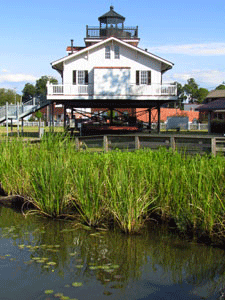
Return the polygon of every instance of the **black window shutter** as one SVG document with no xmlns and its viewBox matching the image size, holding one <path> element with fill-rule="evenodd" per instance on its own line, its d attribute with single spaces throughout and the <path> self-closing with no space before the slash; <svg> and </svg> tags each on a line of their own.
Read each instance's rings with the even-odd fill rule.
<svg viewBox="0 0 225 300">
<path fill-rule="evenodd" d="M 139 85 L 139 71 L 136 71 L 136 85 Z"/>
<path fill-rule="evenodd" d="M 85 84 L 88 84 L 88 72 L 89 71 L 85 70 Z"/>
<path fill-rule="evenodd" d="M 148 85 L 151 85 L 151 71 L 148 71 Z"/>
<path fill-rule="evenodd" d="M 73 85 L 76 85 L 76 70 L 73 70 Z"/>
</svg>

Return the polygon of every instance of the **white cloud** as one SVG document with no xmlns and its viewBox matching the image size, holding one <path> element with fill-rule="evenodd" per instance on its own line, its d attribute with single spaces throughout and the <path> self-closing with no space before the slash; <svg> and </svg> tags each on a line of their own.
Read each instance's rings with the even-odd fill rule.
<svg viewBox="0 0 225 300">
<path fill-rule="evenodd" d="M 195 56 L 220 56 L 225 55 L 225 43 L 210 43 L 206 44 L 195 44 L 177 45 L 173 45 L 153 47 L 148 47 L 148 51 L 154 53 L 162 53 L 179 54 Z"/>
<path fill-rule="evenodd" d="M 4 73 L 7 73 L 10 72 L 6 69 L 5 69 L 0 70 Z"/>
<path fill-rule="evenodd" d="M 194 78 L 197 84 L 199 84 L 201 88 L 202 87 L 210 89 L 213 89 L 224 81 L 225 81 L 225 71 L 213 70 L 193 70 L 187 73 L 174 73 L 164 77 L 165 81 L 177 81 L 183 84 L 186 83 L 189 78 Z"/>
<path fill-rule="evenodd" d="M 24 82 L 28 81 L 29 82 L 33 82 L 37 80 L 38 78 L 35 77 L 35 76 L 27 74 L 0 74 L 0 82 Z M 7 73 L 6 71 L 5 73 Z"/>
</svg>

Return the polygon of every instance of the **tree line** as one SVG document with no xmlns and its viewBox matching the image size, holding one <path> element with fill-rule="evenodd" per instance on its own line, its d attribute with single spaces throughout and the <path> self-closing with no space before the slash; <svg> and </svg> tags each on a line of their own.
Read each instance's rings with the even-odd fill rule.
<svg viewBox="0 0 225 300">
<path fill-rule="evenodd" d="M 34 98 L 32 97 L 37 97 L 46 96 L 47 90 L 47 86 L 46 86 L 48 81 L 53 84 L 58 84 L 58 80 L 53 77 L 49 76 L 44 75 L 46 76 L 43 76 L 37 80 L 35 85 L 34 85 L 30 83 L 26 83 L 22 92 L 23 94 L 22 98 L 23 102 L 29 101 L 30 100 Z"/>
<path fill-rule="evenodd" d="M 15 90 L 11 89 L 0 88 L 0 106 L 5 105 L 6 101 L 7 102 L 10 104 L 17 103 L 15 102 L 20 102 L 21 100 L 21 95 L 17 94 Z"/>
<path fill-rule="evenodd" d="M 22 91 L 22 96 L 16 93 L 15 89 L 10 89 L 0 88 L 0 106 L 2 106 L 6 104 L 7 101 L 9 104 L 13 104 L 19 102 L 26 102 L 36 97 L 46 96 L 47 90 L 47 81 L 49 81 L 54 84 L 56 84 L 59 82 L 54 77 L 48 76 L 44 75 L 46 76 L 41 76 L 36 82 L 36 84 L 26 83 Z"/>
<path fill-rule="evenodd" d="M 189 78 L 191 79 L 188 79 L 186 84 L 183 85 L 178 82 L 176 82 L 177 86 L 177 93 L 179 101 L 180 102 L 182 102 L 189 98 L 189 102 L 201 104 L 207 96 L 209 92 L 209 90 L 205 88 L 199 87 L 194 78 Z M 223 83 L 217 86 L 216 89 L 217 90 L 225 90 L 225 82 L 223 82 Z"/>
</svg>

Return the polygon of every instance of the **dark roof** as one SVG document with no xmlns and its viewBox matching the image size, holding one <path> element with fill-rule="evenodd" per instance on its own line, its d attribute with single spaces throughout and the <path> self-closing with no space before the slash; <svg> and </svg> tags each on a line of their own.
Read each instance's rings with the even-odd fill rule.
<svg viewBox="0 0 225 300">
<path fill-rule="evenodd" d="M 103 21 L 104 19 L 111 18 L 120 19 L 124 21 L 126 19 L 121 15 L 119 14 L 114 11 L 114 7 L 112 6 L 110 6 L 110 11 L 106 13 L 98 18 L 99 21 Z"/>
<path fill-rule="evenodd" d="M 213 90 L 211 91 L 210 91 L 206 98 L 225 98 L 225 90 Z"/>
<path fill-rule="evenodd" d="M 221 110 L 225 110 L 225 99 L 218 99 L 220 100 L 216 100 L 206 104 L 198 106 L 195 110 L 202 111 L 210 111 Z"/>
</svg>

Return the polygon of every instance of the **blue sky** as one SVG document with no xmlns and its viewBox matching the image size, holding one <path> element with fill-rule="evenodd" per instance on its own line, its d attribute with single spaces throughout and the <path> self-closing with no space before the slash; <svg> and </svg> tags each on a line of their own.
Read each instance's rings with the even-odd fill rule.
<svg viewBox="0 0 225 300">
<path fill-rule="evenodd" d="M 114 5 L 114 10 L 126 18 L 125 26 L 139 26 L 139 36 L 141 40 L 139 46 L 153 53 L 174 63 L 174 67 L 164 75 L 164 82 L 177 81 L 183 84 L 192 76 L 200 86 L 210 90 L 225 81 L 225 1 L 219 0 L 212 1 L 192 0 L 187 1 L 167 0 L 160 0 L 156 1 L 146 0 L 137 1 L 131 0 L 97 0 L 93 1 L 57 0 L 36 1 L 32 0 L 9 0 L 0 2 L 1 17 L 0 22 L 0 88 L 16 88 L 17 93 L 21 93 L 26 82 L 33 83 L 43 75 L 53 76 L 60 80 L 58 73 L 52 69 L 50 63 L 66 55 L 66 46 L 70 45 L 70 39 L 74 39 L 74 45 L 83 47 L 86 25 L 95 26 L 99 25 L 98 18 L 109 10 L 110 5 Z"/>
</svg>

